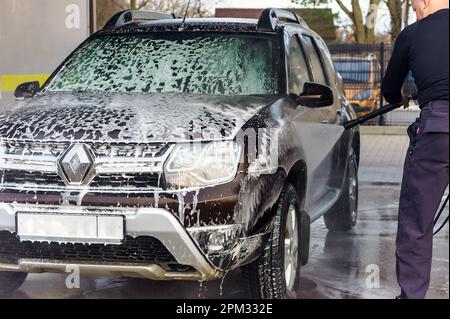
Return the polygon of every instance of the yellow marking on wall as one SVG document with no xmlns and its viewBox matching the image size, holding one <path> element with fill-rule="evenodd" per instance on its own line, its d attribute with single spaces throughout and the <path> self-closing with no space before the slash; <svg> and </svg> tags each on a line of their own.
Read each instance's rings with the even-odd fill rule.
<svg viewBox="0 0 450 319">
<path fill-rule="evenodd" d="M 14 92 L 18 85 L 28 82 L 36 81 L 40 82 L 41 87 L 49 77 L 51 75 L 47 74 L 22 74 L 20 75 L 1 75 L 0 78 L 0 91 L 5 92 Z"/>
</svg>

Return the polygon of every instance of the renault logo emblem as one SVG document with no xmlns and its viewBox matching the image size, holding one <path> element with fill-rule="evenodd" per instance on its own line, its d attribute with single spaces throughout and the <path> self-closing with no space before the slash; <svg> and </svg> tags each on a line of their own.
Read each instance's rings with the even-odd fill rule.
<svg viewBox="0 0 450 319">
<path fill-rule="evenodd" d="M 83 185 L 85 181 L 87 176 L 93 165 L 94 161 L 94 157 L 92 152 L 88 146 L 81 144 L 74 144 L 68 148 L 64 154 L 60 157 L 59 163 L 60 171 L 65 179 L 67 184 L 74 185 Z"/>
</svg>

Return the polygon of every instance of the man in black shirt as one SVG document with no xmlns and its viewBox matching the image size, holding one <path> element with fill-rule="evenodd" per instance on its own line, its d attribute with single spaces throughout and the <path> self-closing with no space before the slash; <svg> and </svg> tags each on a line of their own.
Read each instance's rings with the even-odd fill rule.
<svg viewBox="0 0 450 319">
<path fill-rule="evenodd" d="M 449 13 L 449 0 L 412 0 L 412 5 L 417 15 L 418 21 L 402 31 L 397 40 L 382 86 L 383 95 L 389 103 L 403 102 L 407 108 L 409 102 L 402 96 L 401 88 L 407 74 L 411 71 L 416 82 L 421 112 L 420 118 L 407 129 L 411 142 L 405 162 L 400 202 L 396 253 L 397 261 L 396 265 L 397 277 L 401 290 L 399 298 L 410 299 L 420 299 L 425 297 L 429 285 L 431 268 L 432 254 L 433 219 L 449 182 Z"/>
</svg>

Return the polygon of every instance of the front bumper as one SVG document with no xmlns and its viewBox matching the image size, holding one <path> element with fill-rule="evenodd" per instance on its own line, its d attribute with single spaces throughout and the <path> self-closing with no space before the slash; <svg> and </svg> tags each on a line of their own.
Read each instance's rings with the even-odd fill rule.
<svg viewBox="0 0 450 319">
<path fill-rule="evenodd" d="M 81 274 L 94 275 L 144 278 L 156 280 L 191 280 L 202 281 L 220 278 L 228 271 L 254 259 L 260 252 L 265 235 L 263 234 L 245 238 L 240 238 L 231 250 L 210 256 L 202 251 L 176 217 L 171 213 L 163 209 L 151 208 L 101 209 L 66 206 L 23 205 L 0 203 L 0 231 L 15 233 L 16 229 L 16 212 L 27 212 L 47 214 L 87 214 L 99 216 L 103 214 L 108 215 L 114 214 L 124 216 L 126 228 L 126 236 L 136 238 L 147 236 L 157 239 L 170 253 L 179 265 L 185 266 L 186 270 L 180 271 L 167 268 L 157 262 L 135 263 L 124 262 L 114 263 L 106 261 L 98 262 L 62 260 L 47 258 L 19 258 L 16 263 L 6 262 L 0 259 L 0 271 L 15 271 L 35 273 L 48 272 L 54 272 L 63 273 L 75 266 L 79 268 Z"/>
</svg>

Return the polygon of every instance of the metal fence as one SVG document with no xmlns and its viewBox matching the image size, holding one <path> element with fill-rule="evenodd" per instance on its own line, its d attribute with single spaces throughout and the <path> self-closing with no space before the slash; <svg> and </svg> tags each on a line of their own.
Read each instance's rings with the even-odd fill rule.
<svg viewBox="0 0 450 319">
<path fill-rule="evenodd" d="M 361 116 L 379 108 L 383 107 L 386 103 L 381 94 L 381 85 L 393 48 L 390 44 L 381 43 L 379 44 L 363 45 L 355 44 L 344 44 L 330 45 L 329 48 L 332 55 L 336 70 L 340 73 L 343 79 L 347 97 L 357 114 Z M 366 125 L 408 125 L 413 122 L 418 115 L 420 111 L 417 105 L 412 105 L 408 110 L 400 109 L 368 122 Z"/>
</svg>

